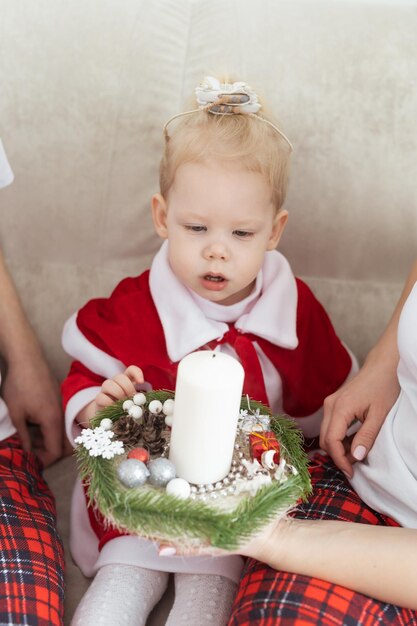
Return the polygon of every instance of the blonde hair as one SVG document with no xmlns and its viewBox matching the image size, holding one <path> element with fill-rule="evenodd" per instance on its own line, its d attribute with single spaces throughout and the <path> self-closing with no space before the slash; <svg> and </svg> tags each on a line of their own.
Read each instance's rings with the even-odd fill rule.
<svg viewBox="0 0 417 626">
<path fill-rule="evenodd" d="M 269 124 L 262 121 L 258 115 L 237 114 L 229 115 L 216 115 L 206 110 L 199 110 L 177 120 L 165 135 L 165 147 L 160 166 L 160 192 L 166 198 L 173 183 L 177 169 L 183 164 L 192 162 L 217 161 L 221 163 L 233 162 L 248 170 L 261 173 L 266 179 L 272 190 L 272 199 L 277 212 L 281 209 L 285 199 L 288 182 L 291 150 L 287 142 Z"/>
</svg>

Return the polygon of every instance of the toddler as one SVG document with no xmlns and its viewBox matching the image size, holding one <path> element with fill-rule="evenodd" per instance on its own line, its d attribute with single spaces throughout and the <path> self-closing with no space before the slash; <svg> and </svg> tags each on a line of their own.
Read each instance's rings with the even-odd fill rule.
<svg viewBox="0 0 417 626">
<path fill-rule="evenodd" d="M 222 84 L 210 76 L 196 90 L 198 108 L 173 117 L 165 126 L 165 148 L 160 167 L 160 192 L 152 196 L 152 214 L 156 232 L 165 240 L 148 270 L 139 276 L 122 280 L 109 298 L 91 300 L 64 325 L 63 347 L 75 359 L 63 387 L 68 436 L 72 440 L 98 410 L 141 389 L 175 389 L 177 363 L 192 350 L 217 348 L 240 360 L 245 370 L 244 394 L 269 405 L 274 413 L 285 412 L 296 419 L 307 438 L 318 436 L 324 398 L 345 382 L 357 365 L 336 335 L 326 313 L 305 284 L 294 276 L 286 259 L 275 249 L 286 226 L 288 214 L 282 207 L 286 193 L 291 145 L 279 128 L 260 114 L 257 96 L 246 83 Z M 87 507 L 80 484 L 76 487 L 73 500 L 71 550 L 84 575 L 96 577 L 73 617 L 72 625 L 142 625 L 167 586 L 168 572 L 175 572 L 175 599 L 167 624 L 226 625 L 242 564 L 239 556 L 181 558 L 158 555 L 157 548 L 152 542 L 104 528 L 98 513 Z"/>
</svg>

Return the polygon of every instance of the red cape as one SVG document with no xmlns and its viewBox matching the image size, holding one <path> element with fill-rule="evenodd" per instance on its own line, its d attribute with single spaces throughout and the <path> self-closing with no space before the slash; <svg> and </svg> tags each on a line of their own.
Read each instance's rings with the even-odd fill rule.
<svg viewBox="0 0 417 626">
<path fill-rule="evenodd" d="M 258 400 L 267 403 L 260 367 L 254 363 L 250 343 L 255 340 L 278 371 L 282 381 L 284 412 L 294 417 L 310 416 L 321 407 L 326 396 L 332 393 L 344 382 L 350 371 L 352 364 L 349 354 L 337 336 L 326 312 L 305 283 L 296 278 L 298 293 L 297 316 L 297 334 L 299 343 L 296 349 L 288 349 L 276 346 L 264 339 L 250 335 L 239 334 L 244 340 L 240 350 L 234 346 L 246 368 L 244 392 Z M 91 300 L 77 314 L 77 326 L 86 339 L 98 348 L 127 365 L 136 364 L 142 369 L 146 381 L 150 382 L 154 389 L 175 389 L 175 385 L 178 362 L 172 362 L 168 357 L 163 329 L 149 289 L 149 270 L 135 278 L 127 278 L 120 282 L 110 297 Z M 64 405 L 76 393 L 85 388 L 102 384 L 104 379 L 88 369 L 80 361 L 74 361 L 69 374 L 62 386 Z M 277 301 L 277 307 L 286 305 Z M 233 327 L 230 335 L 235 336 Z"/>
</svg>

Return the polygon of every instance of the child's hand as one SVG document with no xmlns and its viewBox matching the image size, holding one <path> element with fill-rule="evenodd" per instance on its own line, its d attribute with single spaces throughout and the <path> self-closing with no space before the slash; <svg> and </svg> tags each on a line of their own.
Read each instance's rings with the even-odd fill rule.
<svg viewBox="0 0 417 626">
<path fill-rule="evenodd" d="M 99 410 L 112 404 L 116 401 L 135 394 L 137 392 L 135 385 L 143 383 L 144 379 L 142 370 L 138 367 L 134 365 L 130 365 L 124 372 L 104 381 L 102 385 L 101 392 L 96 396 L 95 403 L 98 411 Z"/>
</svg>

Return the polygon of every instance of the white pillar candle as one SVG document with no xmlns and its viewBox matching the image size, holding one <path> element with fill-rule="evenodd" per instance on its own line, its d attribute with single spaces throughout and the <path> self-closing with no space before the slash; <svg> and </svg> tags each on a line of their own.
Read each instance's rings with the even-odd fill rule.
<svg viewBox="0 0 417 626">
<path fill-rule="evenodd" d="M 230 470 L 234 448 L 244 377 L 244 370 L 240 363 L 232 357 L 219 352 L 207 351 L 199 351 L 187 355 L 179 364 L 177 377 L 169 459 L 174 463 L 177 476 L 195 484 L 209 484 L 220 480 L 226 476 Z"/>
</svg>

